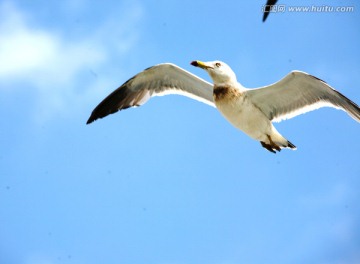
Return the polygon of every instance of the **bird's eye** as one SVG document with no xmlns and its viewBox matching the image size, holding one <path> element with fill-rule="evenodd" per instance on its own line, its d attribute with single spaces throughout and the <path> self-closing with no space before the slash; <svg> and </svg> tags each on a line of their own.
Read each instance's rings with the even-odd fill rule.
<svg viewBox="0 0 360 264">
<path fill-rule="evenodd" d="M 220 67 L 221 65 L 222 64 L 218 62 L 216 63 L 215 64 L 216 67 Z"/>
</svg>

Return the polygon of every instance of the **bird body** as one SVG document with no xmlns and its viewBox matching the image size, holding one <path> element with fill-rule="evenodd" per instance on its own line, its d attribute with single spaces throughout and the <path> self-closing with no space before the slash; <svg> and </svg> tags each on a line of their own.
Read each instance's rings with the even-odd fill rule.
<svg viewBox="0 0 360 264">
<path fill-rule="evenodd" d="M 235 127 L 239 129 L 252 138 L 273 149 L 273 148 L 278 149 L 289 146 L 288 140 L 281 136 L 263 112 L 252 103 L 246 95 L 246 92 L 235 88 L 223 87 L 214 86 L 214 99 L 216 107 L 225 118 Z"/>
<path fill-rule="evenodd" d="M 213 81 L 212 84 L 173 64 L 165 63 L 151 67 L 136 75 L 127 81 L 102 101 L 93 111 L 87 122 L 87 124 L 123 109 L 141 105 L 148 101 L 152 96 L 160 96 L 168 94 L 180 94 L 202 102 L 217 108 L 222 115 L 235 127 L 239 129 L 252 138 L 260 142 L 263 147 L 271 152 L 275 153 L 283 148 L 297 148 L 277 131 L 272 122 L 284 120 L 321 107 L 328 106 L 346 111 L 354 119 L 360 123 L 360 110 L 359 106 L 318 78 L 300 71 L 293 71 L 276 83 L 256 89 L 247 89 L 238 82 L 235 74 L 228 65 L 220 61 L 203 62 L 194 60 L 191 65 L 202 68 L 208 72 Z"/>
</svg>

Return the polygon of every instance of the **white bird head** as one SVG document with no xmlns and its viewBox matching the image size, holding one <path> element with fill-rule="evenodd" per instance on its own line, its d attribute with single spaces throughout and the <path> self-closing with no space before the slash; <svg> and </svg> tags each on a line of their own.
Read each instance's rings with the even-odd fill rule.
<svg viewBox="0 0 360 264">
<path fill-rule="evenodd" d="M 202 68 L 202 69 L 206 70 L 212 79 L 215 85 L 227 84 L 231 84 L 236 85 L 237 83 L 236 75 L 235 74 L 232 70 L 226 63 L 219 61 L 201 62 L 203 61 L 193 61 L 192 60 L 191 65 Z"/>
</svg>

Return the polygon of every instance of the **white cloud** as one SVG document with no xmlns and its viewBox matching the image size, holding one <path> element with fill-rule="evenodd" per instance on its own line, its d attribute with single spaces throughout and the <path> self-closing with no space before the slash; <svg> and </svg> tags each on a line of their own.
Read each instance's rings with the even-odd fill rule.
<svg viewBox="0 0 360 264">
<path fill-rule="evenodd" d="M 20 28 L 5 36 L 6 40 L 0 43 L 0 60 L 6 63 L 0 65 L 0 76 L 4 78 L 23 73 L 25 71 L 42 67 L 47 64 L 58 48 L 54 39 L 47 35 L 41 32 L 30 32 Z"/>
<path fill-rule="evenodd" d="M 105 60 L 106 54 L 104 47 L 95 46 L 91 46 L 91 41 L 75 42 L 71 42 L 56 34 L 40 28 L 33 28 L 27 24 L 26 17 L 22 13 L 9 3 L 5 2 L 0 8 L 0 14 L 1 18 L 0 27 L 0 33 L 2 37 L 0 44 L 0 80 L 9 80 L 21 78 L 36 84 L 40 84 L 45 80 L 47 83 L 50 79 L 54 80 L 56 76 L 62 78 L 56 78 L 56 82 L 60 81 L 67 81 L 73 77 L 81 67 L 90 63 L 98 63 Z"/>
<path fill-rule="evenodd" d="M 85 36 L 77 36 L 75 40 L 65 36 L 67 32 L 55 32 L 44 27 L 34 27 L 30 22 L 36 15 L 27 14 L 9 2 L 3 2 L 0 6 L 0 85 L 0 89 L 14 90 L 25 89 L 33 89 L 38 100 L 38 109 L 42 109 L 35 114 L 42 119 L 47 118 L 66 109 L 73 104 L 77 97 L 81 96 L 81 101 L 85 101 L 94 91 L 90 89 L 83 89 L 81 95 L 77 86 L 79 79 L 84 72 L 89 73 L 92 68 L 106 67 L 113 57 L 122 56 L 131 48 L 137 37 L 136 30 L 132 30 L 142 15 L 141 9 L 137 4 L 126 11 L 127 15 L 126 20 L 120 21 L 109 18 L 99 19 L 99 26 Z M 21 83 L 27 85 L 17 85 Z"/>
</svg>

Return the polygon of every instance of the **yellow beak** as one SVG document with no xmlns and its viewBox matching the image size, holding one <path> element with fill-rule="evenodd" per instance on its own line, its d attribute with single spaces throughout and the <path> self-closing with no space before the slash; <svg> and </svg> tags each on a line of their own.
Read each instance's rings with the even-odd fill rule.
<svg viewBox="0 0 360 264">
<path fill-rule="evenodd" d="M 212 68 L 212 67 L 201 61 L 192 61 L 191 64 L 192 65 L 196 67 L 201 67 L 199 68 L 205 69 Z"/>
</svg>

